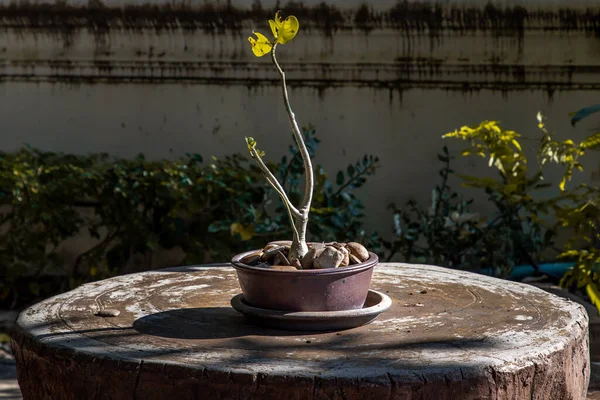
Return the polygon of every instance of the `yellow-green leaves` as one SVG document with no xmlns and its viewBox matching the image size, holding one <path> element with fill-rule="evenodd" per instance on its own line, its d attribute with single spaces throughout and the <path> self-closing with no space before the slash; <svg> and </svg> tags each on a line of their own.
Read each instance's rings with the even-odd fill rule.
<svg viewBox="0 0 600 400">
<path fill-rule="evenodd" d="M 462 156 L 474 154 L 484 157 L 489 157 L 488 165 L 496 167 L 501 174 L 511 179 L 523 179 L 525 170 L 524 165 L 528 162 L 518 141 L 520 135 L 514 131 L 502 129 L 497 121 L 484 121 L 475 127 L 464 126 L 457 130 L 443 135 L 444 138 L 458 138 L 469 142 L 470 146 L 462 152 Z"/>
<path fill-rule="evenodd" d="M 253 34 L 256 35 L 257 39 L 250 37 L 248 39 L 251 45 L 252 50 L 256 57 L 261 57 L 267 54 L 272 50 L 273 44 L 269 41 L 267 37 L 262 34 L 258 32 L 253 32 Z"/>
<path fill-rule="evenodd" d="M 581 143 L 581 147 L 587 149 L 599 149 L 600 147 L 600 132 L 596 133 L 592 134 L 594 135 L 589 136 Z"/>
<path fill-rule="evenodd" d="M 299 22 L 295 16 L 288 16 L 283 22 L 278 11 L 275 16 L 275 20 L 269 20 L 269 24 L 274 37 L 277 42 L 281 44 L 285 44 L 291 40 L 295 37 L 298 31 L 299 27 Z"/>
<path fill-rule="evenodd" d="M 243 241 L 247 241 L 251 239 L 254 235 L 254 226 L 252 225 L 244 225 L 240 223 L 236 222 L 231 224 L 230 229 L 231 235 L 234 236 L 235 234 L 239 234 L 242 240 Z"/>
<path fill-rule="evenodd" d="M 252 158 L 254 158 L 256 154 L 257 155 L 262 158 L 265 154 L 265 152 L 260 150 L 256 148 L 257 143 L 256 142 L 252 137 L 245 137 L 248 149 Z"/>
<path fill-rule="evenodd" d="M 273 47 L 276 43 L 280 44 L 284 44 L 292 40 L 297 34 L 299 27 L 299 22 L 295 16 L 288 16 L 284 21 L 280 18 L 278 10 L 273 20 L 268 20 L 274 39 L 272 42 L 265 36 L 258 32 L 252 32 L 258 38 L 249 37 L 248 39 L 252 47 L 252 50 L 256 57 L 261 57 L 270 53 Z"/>
<path fill-rule="evenodd" d="M 248 150 L 251 151 L 256 147 L 256 141 L 251 137 L 245 137 L 246 142 L 248 147 Z"/>
</svg>

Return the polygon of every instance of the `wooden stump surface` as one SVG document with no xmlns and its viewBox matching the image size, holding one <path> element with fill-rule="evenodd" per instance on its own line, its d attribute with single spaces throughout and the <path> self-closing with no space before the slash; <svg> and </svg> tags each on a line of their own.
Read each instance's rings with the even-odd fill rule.
<svg viewBox="0 0 600 400">
<path fill-rule="evenodd" d="M 394 305 L 369 325 L 338 332 L 292 332 L 251 326 L 228 302 L 240 291 L 235 272 L 229 265 L 184 267 L 127 275 L 85 285 L 28 308 L 20 315 L 12 344 L 17 361 L 18 378 L 25 399 L 330 399 L 584 399 L 589 378 L 588 319 L 583 307 L 533 287 L 474 274 L 425 265 L 385 263 L 376 267 L 371 288 L 389 294 Z M 100 309 L 115 309 L 121 312 L 116 318 L 95 315 Z"/>
</svg>

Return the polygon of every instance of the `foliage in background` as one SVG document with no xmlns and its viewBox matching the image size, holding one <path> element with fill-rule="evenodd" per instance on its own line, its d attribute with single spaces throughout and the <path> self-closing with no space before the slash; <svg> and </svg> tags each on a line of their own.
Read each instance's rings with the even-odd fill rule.
<svg viewBox="0 0 600 400">
<path fill-rule="evenodd" d="M 600 188 L 583 184 L 569 190 L 565 189 L 575 170 L 582 170 L 580 159 L 589 150 L 600 148 L 600 133 L 593 134 L 577 145 L 571 140 L 557 141 L 543 124 L 542 116 L 538 114 L 538 125 L 541 135 L 537 140 L 539 144 L 535 163 L 530 163 L 521 145 L 523 138 L 514 131 L 504 129 L 495 121 L 485 121 L 474 127 L 465 126 L 443 136 L 468 142 L 461 156 L 485 158 L 495 173 L 490 176 L 473 176 L 457 174 L 464 186 L 484 191 L 489 201 L 495 206 L 496 212 L 486 219 L 470 211 L 474 200 L 465 200 L 447 185 L 450 175 L 454 173 L 450 166 L 451 158 L 446 147 L 438 157 L 444 166 L 440 171 L 441 183 L 433 188 L 430 207 L 426 210 L 411 199 L 404 207 L 390 206 L 394 211 L 394 237 L 391 243 L 385 243 L 390 258 L 399 253 L 406 261 L 435 264 L 455 268 L 477 270 L 488 267 L 495 275 L 507 277 L 515 265 L 531 265 L 539 272 L 538 263 L 546 249 L 556 249 L 558 257 L 573 261 L 575 266 L 560 282 L 567 287 L 585 289 L 591 300 L 600 308 L 600 281 L 597 266 L 600 261 L 600 221 L 599 216 Z M 559 182 L 552 183 L 544 180 L 544 167 L 551 163 L 560 164 L 565 170 Z M 569 239 L 563 248 L 557 249 L 553 240 L 564 229 L 569 229 Z M 581 118 L 584 113 L 580 112 L 574 115 Z"/>
<path fill-rule="evenodd" d="M 560 227 L 564 229 L 569 229 L 574 233 L 566 243 L 564 251 L 560 254 L 561 258 L 573 260 L 575 265 L 563 278 L 559 284 L 572 290 L 585 291 L 590 300 L 600 312 L 600 188 L 585 184 L 581 184 L 571 190 L 564 192 L 562 197 L 552 205 Z M 549 149 L 547 157 L 565 166 L 565 176 L 563 183 L 570 178 L 574 169 L 583 170 L 579 160 L 588 150 L 600 150 L 600 132 L 594 133 L 578 144 L 569 140 L 562 143 L 553 142 L 551 135 L 546 128 L 541 115 L 538 115 L 539 126 L 547 138 L 545 145 Z M 571 114 L 571 122 L 573 126 L 584 119 L 600 110 L 600 105 L 593 105 Z"/>
<path fill-rule="evenodd" d="M 525 211 L 532 201 L 530 192 L 540 187 L 535 178 L 524 179 L 525 170 L 521 169 L 519 177 L 522 181 L 519 185 L 515 184 L 517 177 L 506 182 L 501 178 L 477 178 L 460 175 L 467 186 L 484 189 L 489 200 L 495 205 L 497 212 L 488 219 L 470 211 L 473 199 L 465 200 L 455 191 L 451 189 L 448 182 L 450 177 L 454 172 L 450 165 L 452 159 L 446 146 L 437 158 L 444 164 L 439 173 L 442 182 L 433 189 L 429 209 L 422 208 L 413 200 L 408 201 L 404 207 L 390 206 L 394 211 L 394 237 L 392 242 L 387 244 L 391 257 L 398 252 L 407 262 L 418 262 L 469 270 L 478 270 L 482 268 L 491 268 L 494 275 L 506 277 L 515 265 L 526 263 L 536 265 L 534 260 L 551 242 L 551 236 L 546 234 L 536 216 L 527 215 Z M 471 154 L 469 148 L 462 155 Z M 481 131 L 481 126 L 472 132 Z M 524 156 L 520 154 L 521 163 Z"/>
<path fill-rule="evenodd" d="M 495 121 L 485 121 L 474 127 L 465 126 L 458 130 L 444 135 L 445 138 L 453 138 L 466 141 L 470 144 L 461 152 L 462 156 L 475 156 L 487 159 L 489 167 L 494 167 L 495 175 L 482 177 L 460 175 L 464 186 L 483 190 L 497 211 L 493 221 L 507 233 L 505 243 L 498 243 L 507 254 L 506 261 L 501 267 L 507 275 L 517 264 L 528 264 L 539 270 L 537 263 L 542 252 L 553 244 L 555 231 L 544 226 L 542 222 L 547 210 L 539 199 L 543 197 L 542 190 L 549 188 L 553 185 L 545 181 L 542 160 L 538 157 L 538 163 L 531 166 L 520 142 L 521 136 L 514 131 L 504 129 Z M 539 154 L 543 153 L 543 147 L 540 147 Z"/>
<path fill-rule="evenodd" d="M 17 152 L 0 154 L 0 277 L 0 308 L 16 306 L 39 296 L 46 296 L 90 280 L 103 278 L 120 273 L 167 266 L 156 260 L 157 250 L 180 248 L 185 256 L 176 263 L 183 264 L 229 261 L 233 254 L 263 246 L 267 241 L 286 238 L 291 234 L 287 217 L 270 186 L 265 182 L 259 169 L 245 157 L 238 154 L 204 161 L 198 153 L 173 161 L 150 161 L 141 156 L 131 160 L 113 158 L 105 154 L 78 156 L 23 148 Z M 363 206 L 354 193 L 378 167 L 378 158 L 366 156 L 339 173 L 334 184 L 320 165 L 316 169 L 316 193 L 311 211 L 314 216 L 308 229 L 314 240 L 360 240 L 376 251 L 377 235 L 365 235 L 362 228 Z M 270 166 L 282 179 L 291 196 L 300 196 L 303 169 L 299 155 L 291 147 L 291 156 L 283 158 L 279 164 Z M 87 232 L 94 240 L 70 261 L 63 249 L 65 241 L 78 237 Z M 319 144 L 313 128 L 307 128 L 304 134 L 313 157 Z"/>
<path fill-rule="evenodd" d="M 497 178 L 461 176 L 465 185 L 485 190 L 491 200 L 496 206 L 506 224 L 519 232 L 518 228 L 524 226 L 533 227 L 534 234 L 545 230 L 542 241 L 529 242 L 516 242 L 522 255 L 528 254 L 534 266 L 539 254 L 539 250 L 552 245 L 552 239 L 562 230 L 567 230 L 569 239 L 559 253 L 558 257 L 574 262 L 574 267 L 561 279 L 561 285 L 576 290 L 585 290 L 591 301 L 600 309 L 600 281 L 598 273 L 600 258 L 600 215 L 598 207 L 600 203 L 600 189 L 583 183 L 568 191 L 566 185 L 571 180 L 574 170 L 582 171 L 583 167 L 580 161 L 587 151 L 600 148 L 600 133 L 594 133 L 578 144 L 570 140 L 558 141 L 546 128 L 542 115 L 538 114 L 538 127 L 541 133 L 535 166 L 528 168 L 528 161 L 519 142 L 521 138 L 516 132 L 502 129 L 496 121 L 485 121 L 475 127 L 464 127 L 443 136 L 467 141 L 470 145 L 462 152 L 464 156 L 479 156 L 487 159 L 490 166 L 496 167 Z M 555 185 L 544 182 L 544 167 L 552 162 L 563 167 L 562 179 Z M 548 195 L 534 193 L 544 188 L 555 189 Z M 557 222 L 553 226 L 543 222 L 544 215 Z M 527 231 L 521 230 L 526 236 L 521 236 L 523 240 L 527 240 Z"/>
</svg>

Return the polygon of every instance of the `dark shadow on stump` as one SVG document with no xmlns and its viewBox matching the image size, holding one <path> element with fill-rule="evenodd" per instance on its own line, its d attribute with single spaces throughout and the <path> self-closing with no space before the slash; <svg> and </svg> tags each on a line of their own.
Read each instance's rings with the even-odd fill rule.
<svg viewBox="0 0 600 400">
<path fill-rule="evenodd" d="M 299 332 L 265 328 L 253 325 L 242 315 L 230 307 L 207 307 L 205 308 L 193 308 L 172 310 L 151 314 L 140 318 L 134 321 L 133 328 L 143 334 L 162 337 L 180 339 L 214 339 L 237 338 L 247 336 L 297 336 Z M 311 332 L 300 332 L 304 334 L 311 334 Z"/>
</svg>

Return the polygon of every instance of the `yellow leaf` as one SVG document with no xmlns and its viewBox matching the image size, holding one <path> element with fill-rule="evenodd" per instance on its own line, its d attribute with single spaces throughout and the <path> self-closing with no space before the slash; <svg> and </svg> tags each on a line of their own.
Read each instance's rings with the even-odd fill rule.
<svg viewBox="0 0 600 400">
<path fill-rule="evenodd" d="M 574 274 L 575 269 L 573 267 L 567 271 L 560 280 L 559 285 L 564 288 L 566 287 L 567 288 L 573 285 L 575 280 L 575 272 Z"/>
<path fill-rule="evenodd" d="M 558 257 L 559 258 L 569 258 L 576 257 L 579 255 L 579 251 L 575 250 L 569 250 L 561 253 Z"/>
<path fill-rule="evenodd" d="M 563 178 L 560 183 L 559 186 L 560 190 L 563 191 L 565 190 L 566 178 L 567 177 L 563 177 Z"/>
<path fill-rule="evenodd" d="M 295 37 L 298 31 L 299 27 L 299 22 L 295 16 L 289 16 L 284 20 L 282 21 L 278 11 L 275 16 L 275 20 L 269 20 L 269 24 L 272 31 L 274 37 L 278 43 L 283 44 L 287 43 Z"/>
<path fill-rule="evenodd" d="M 595 283 L 591 282 L 586 285 L 586 291 L 592 303 L 596 308 L 600 310 L 600 292 L 597 285 Z"/>
<path fill-rule="evenodd" d="M 253 34 L 256 35 L 257 39 L 250 37 L 248 39 L 252 47 L 253 52 L 257 57 L 261 57 L 269 53 L 273 46 L 271 42 L 262 34 L 258 32 L 253 32 Z"/>
<path fill-rule="evenodd" d="M 246 226 L 236 222 L 236 223 L 231 224 L 230 229 L 231 235 L 240 234 L 241 238 L 243 241 L 247 241 L 251 239 L 254 235 L 254 228 L 251 224 Z"/>
<path fill-rule="evenodd" d="M 279 24 L 275 21 L 273 20 L 268 20 L 268 22 L 274 37 L 276 39 L 278 38 L 279 30 L 281 24 Z M 276 21 L 278 19 L 278 12 L 275 17 Z"/>
<path fill-rule="evenodd" d="M 515 184 L 507 184 L 504 188 L 504 192 L 509 195 L 517 191 L 517 185 Z"/>
<path fill-rule="evenodd" d="M 522 149 L 518 141 L 514 139 L 513 138 L 512 143 L 519 151 L 522 151 Z"/>
<path fill-rule="evenodd" d="M 279 43 L 284 44 L 292 40 L 296 35 L 299 29 L 299 22 L 295 16 L 289 16 L 284 20 L 282 29 L 281 30 L 280 35 L 278 39 Z"/>
<path fill-rule="evenodd" d="M 250 151 L 256 147 L 256 141 L 251 137 L 245 137 L 248 149 Z"/>
<path fill-rule="evenodd" d="M 599 147 L 600 147 L 600 132 L 592 135 L 588 137 L 582 142 L 580 146 L 583 148 L 588 149 L 595 149 Z"/>
</svg>

